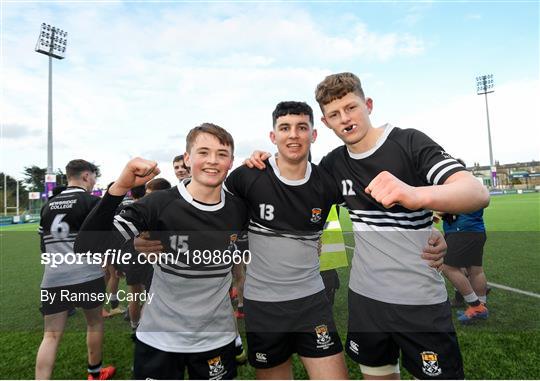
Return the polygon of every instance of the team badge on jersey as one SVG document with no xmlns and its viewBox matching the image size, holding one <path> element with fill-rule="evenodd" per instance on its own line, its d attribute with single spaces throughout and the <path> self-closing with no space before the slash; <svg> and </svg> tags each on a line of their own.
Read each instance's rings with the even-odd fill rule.
<svg viewBox="0 0 540 381">
<path fill-rule="evenodd" d="M 328 348 L 334 344 L 330 335 L 328 329 L 326 325 L 320 325 L 315 327 L 315 331 L 317 336 L 317 348 L 327 349 Z"/>
<path fill-rule="evenodd" d="M 319 208 L 312 208 L 312 211 L 311 222 L 316 223 L 320 222 L 322 218 L 321 213 L 322 215 L 322 210 Z"/>
<path fill-rule="evenodd" d="M 221 356 L 218 356 L 207 360 L 209 368 L 209 378 L 212 379 L 217 379 L 224 375 L 225 371 L 225 368 L 221 360 Z"/>
<path fill-rule="evenodd" d="M 422 359 L 422 370 L 426 375 L 431 376 L 437 376 L 441 374 L 443 370 L 439 366 L 438 361 L 438 357 L 437 353 L 430 351 L 425 351 L 420 354 Z"/>
</svg>

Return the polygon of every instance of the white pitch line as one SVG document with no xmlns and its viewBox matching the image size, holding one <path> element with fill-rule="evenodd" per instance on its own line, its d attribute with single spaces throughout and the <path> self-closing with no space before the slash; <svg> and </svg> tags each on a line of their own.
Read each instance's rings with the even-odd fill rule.
<svg viewBox="0 0 540 381">
<path fill-rule="evenodd" d="M 488 285 L 492 287 L 501 289 L 512 292 L 529 296 L 537 298 L 540 298 L 540 294 L 538 294 L 533 292 L 522 290 L 499 284 L 491 282 L 488 282 Z M 345 246 L 347 249 L 354 250 L 354 247 L 350 246 Z"/>
<path fill-rule="evenodd" d="M 512 292 L 521 294 L 533 297 L 540 298 L 540 294 L 535 293 L 514 288 L 508 286 L 502 285 L 496 283 L 488 282 L 488 286 L 489 285 L 493 287 L 505 290 Z"/>
</svg>

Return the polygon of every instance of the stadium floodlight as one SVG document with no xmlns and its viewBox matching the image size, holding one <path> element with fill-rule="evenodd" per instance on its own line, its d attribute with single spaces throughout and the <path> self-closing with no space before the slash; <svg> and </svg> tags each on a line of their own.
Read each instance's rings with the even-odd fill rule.
<svg viewBox="0 0 540 381">
<path fill-rule="evenodd" d="M 484 95 L 485 99 L 487 122 L 488 134 L 489 152 L 491 172 L 492 182 L 492 186 L 495 187 L 496 185 L 496 169 L 493 157 L 491 136 L 489 114 L 487 93 L 493 93 L 494 84 L 493 75 L 489 74 L 476 77 L 477 89 L 477 95 Z"/>
<path fill-rule="evenodd" d="M 55 184 L 55 182 L 50 183 L 53 173 L 53 151 L 52 128 L 52 58 L 60 59 L 64 59 L 67 45 L 67 32 L 60 29 L 49 24 L 42 23 L 40 32 L 35 49 L 36 52 L 44 54 L 49 57 L 49 70 L 48 93 L 48 129 L 47 170 L 45 184 L 45 192 L 50 195 Z"/>
<path fill-rule="evenodd" d="M 57 59 L 64 59 L 67 43 L 67 32 L 55 27 L 48 24 L 42 23 L 41 28 L 40 34 L 36 46 L 35 51 Z"/>
</svg>

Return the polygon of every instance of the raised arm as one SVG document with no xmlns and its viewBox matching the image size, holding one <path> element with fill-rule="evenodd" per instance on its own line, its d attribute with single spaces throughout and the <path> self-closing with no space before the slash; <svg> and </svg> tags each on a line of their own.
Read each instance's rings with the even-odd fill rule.
<svg viewBox="0 0 540 381">
<path fill-rule="evenodd" d="M 89 252 L 103 252 L 107 249 L 120 248 L 125 242 L 138 236 L 140 231 L 146 228 L 146 223 L 144 213 L 137 213 L 128 211 L 124 214 L 115 216 L 115 212 L 127 192 L 133 187 L 144 184 L 159 173 L 157 163 L 140 158 L 136 158 L 129 161 L 116 181 L 108 190 L 103 198 L 86 218 L 75 241 L 75 251 L 80 253 Z"/>
</svg>

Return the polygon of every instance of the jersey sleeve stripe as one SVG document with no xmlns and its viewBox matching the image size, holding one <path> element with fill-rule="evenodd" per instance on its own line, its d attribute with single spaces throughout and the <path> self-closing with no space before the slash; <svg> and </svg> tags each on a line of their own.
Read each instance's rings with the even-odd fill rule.
<svg viewBox="0 0 540 381">
<path fill-rule="evenodd" d="M 441 167 L 447 164 L 452 163 L 456 163 L 458 162 L 454 159 L 448 159 L 441 161 L 436 164 L 431 168 L 427 174 L 426 178 L 428 183 L 433 184 L 433 183 L 431 180 L 432 177 L 437 170 Z"/>
<path fill-rule="evenodd" d="M 134 236 L 138 236 L 140 234 L 136 227 L 130 222 L 126 220 L 122 217 L 120 215 L 116 215 L 114 219 L 126 225 L 131 231 L 134 235 Z"/>
<path fill-rule="evenodd" d="M 131 237 L 130 236 L 117 220 L 114 220 L 113 223 L 116 228 L 122 235 L 126 241 L 130 240 Z"/>
<path fill-rule="evenodd" d="M 458 163 L 456 163 L 456 164 L 448 166 L 439 172 L 437 176 L 435 178 L 433 183 L 437 185 L 439 185 L 439 180 L 449 171 L 456 168 L 462 168 L 462 165 Z"/>
</svg>

